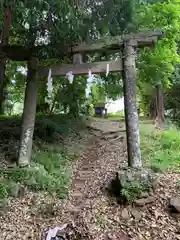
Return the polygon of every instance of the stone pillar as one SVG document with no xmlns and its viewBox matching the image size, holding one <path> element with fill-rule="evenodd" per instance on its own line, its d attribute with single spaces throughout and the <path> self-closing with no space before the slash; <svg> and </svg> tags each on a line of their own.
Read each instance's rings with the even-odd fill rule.
<svg viewBox="0 0 180 240">
<path fill-rule="evenodd" d="M 38 62 L 36 57 L 32 57 L 28 62 L 28 67 L 27 82 L 25 95 L 24 106 L 22 121 L 22 125 L 20 143 L 19 155 L 18 160 L 18 164 L 20 167 L 24 167 L 30 164 L 31 155 L 32 151 L 32 145 L 34 129 L 36 112 L 37 96 L 37 81 L 36 77 Z"/>
<path fill-rule="evenodd" d="M 134 41 L 133 43 L 131 40 L 124 43 L 123 56 L 123 80 L 124 100 L 125 118 L 126 128 L 127 142 L 128 162 L 128 166 L 134 168 L 141 168 L 142 166 L 140 147 L 139 121 L 139 120 L 136 103 L 136 69 L 135 54 Z"/>
</svg>

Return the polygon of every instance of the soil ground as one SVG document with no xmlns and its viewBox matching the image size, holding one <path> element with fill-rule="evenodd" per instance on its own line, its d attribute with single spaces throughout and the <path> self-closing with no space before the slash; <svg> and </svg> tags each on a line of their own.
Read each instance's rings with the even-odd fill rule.
<svg viewBox="0 0 180 240">
<path fill-rule="evenodd" d="M 105 193 L 104 188 L 118 169 L 127 165 L 126 141 L 124 129 L 124 123 L 117 121 L 102 120 L 100 121 L 92 121 L 89 128 L 91 132 L 91 137 L 87 145 L 85 150 L 73 166 L 72 184 L 69 193 L 68 199 L 64 201 L 60 200 L 55 197 L 40 193 L 27 193 L 26 196 L 20 199 L 15 199 L 11 201 L 11 205 L 7 212 L 0 215 L 0 240 L 29 240 L 27 239 L 38 240 L 43 239 L 44 231 L 51 227 L 59 226 L 65 223 L 69 223 L 72 221 L 83 231 L 88 233 L 90 239 L 99 240 L 108 239 L 121 240 L 162 239 L 171 240 L 180 239 L 180 219 L 170 216 L 166 209 L 170 196 L 175 195 L 176 184 L 178 176 L 174 173 L 168 173 L 160 174 L 158 184 L 154 193 L 155 200 L 154 202 L 139 208 L 132 206 L 124 206 L 118 205 L 114 199 Z M 124 216 L 123 212 L 126 212 L 126 216 Z M 83 238 L 88 240 L 88 237 Z"/>
</svg>

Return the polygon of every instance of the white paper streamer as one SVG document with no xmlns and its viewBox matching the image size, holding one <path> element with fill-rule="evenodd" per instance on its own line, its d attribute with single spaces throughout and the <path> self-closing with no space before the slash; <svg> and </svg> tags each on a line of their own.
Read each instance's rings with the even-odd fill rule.
<svg viewBox="0 0 180 240">
<path fill-rule="evenodd" d="M 106 67 L 106 78 L 108 76 L 109 72 L 109 62 Z"/>
<path fill-rule="evenodd" d="M 53 70 L 49 69 L 48 77 L 48 81 L 51 79 L 52 71 Z"/>
<path fill-rule="evenodd" d="M 59 227 L 56 227 L 52 229 L 49 229 L 46 239 L 47 240 L 52 240 L 50 239 L 55 238 L 58 232 L 59 231 L 60 231 L 66 228 L 67 226 L 67 224 L 65 224 Z"/>
<path fill-rule="evenodd" d="M 88 82 L 86 89 L 86 97 L 87 99 L 90 95 L 91 91 L 91 86 Z"/>
<path fill-rule="evenodd" d="M 52 76 L 52 71 L 53 70 L 49 69 L 48 77 L 47 88 L 48 93 L 48 97 L 51 97 L 52 91 L 53 89 L 52 84 L 53 80 L 51 76 Z"/>
<path fill-rule="evenodd" d="M 92 70 L 88 70 L 88 77 L 87 81 L 90 83 L 93 81 L 94 77 L 94 76 L 91 71 Z"/>
<path fill-rule="evenodd" d="M 72 71 L 71 71 L 67 73 L 66 76 L 70 84 L 74 83 L 73 82 L 74 76 Z"/>
</svg>

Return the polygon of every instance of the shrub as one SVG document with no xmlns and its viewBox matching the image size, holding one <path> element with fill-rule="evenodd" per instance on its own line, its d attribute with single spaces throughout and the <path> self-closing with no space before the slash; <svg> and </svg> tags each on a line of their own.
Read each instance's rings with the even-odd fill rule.
<svg viewBox="0 0 180 240">
<path fill-rule="evenodd" d="M 7 180 L 12 180 L 16 182 L 16 183 L 20 183 L 26 186 L 30 189 L 36 191 L 46 191 L 50 193 L 57 193 L 60 198 L 64 198 L 67 192 L 67 187 L 69 180 L 69 175 L 64 173 L 65 174 L 54 172 L 48 173 L 43 166 L 43 165 L 36 164 L 36 165 L 26 168 L 20 168 L 16 167 L 16 168 L 5 169 L 0 171 L 1 175 Z M 8 188 L 3 183 L 0 187 L 2 193 L 0 194 L 4 197 L 8 197 Z"/>
<path fill-rule="evenodd" d="M 122 187 L 121 194 L 122 198 L 126 199 L 128 202 L 132 202 L 137 199 L 140 198 L 140 197 L 143 192 L 147 192 L 149 191 L 149 187 L 145 185 L 143 185 L 138 182 L 134 182 L 132 183 L 128 183 Z"/>
<path fill-rule="evenodd" d="M 89 109 L 89 116 L 94 116 L 95 115 L 95 111 L 94 106 L 93 104 L 90 104 Z"/>
<path fill-rule="evenodd" d="M 146 164 L 152 168 L 155 172 L 167 170 L 165 169 L 172 169 L 177 170 L 179 169 L 180 159 L 180 133 L 178 130 L 172 129 L 168 129 L 160 132 L 154 131 L 150 131 L 147 129 L 143 129 L 143 131 L 141 131 L 141 146 L 142 156 L 145 163 Z"/>
<path fill-rule="evenodd" d="M 5 184 L 1 183 L 0 184 L 0 199 L 3 199 L 8 197 L 8 194 L 7 189 Z"/>
<path fill-rule="evenodd" d="M 33 149 L 32 162 L 30 167 L 22 168 L 15 167 L 11 168 L 0 169 L 0 176 L 3 180 L 0 186 L 0 198 L 5 198 L 11 195 L 10 193 L 13 185 L 19 183 L 25 186 L 34 191 L 46 191 L 53 194 L 56 193 L 60 198 L 64 198 L 67 194 L 67 189 L 69 185 L 70 181 L 70 175 L 69 166 L 70 160 L 74 159 L 74 154 L 69 155 L 69 145 L 64 147 L 63 143 L 64 137 L 76 140 L 75 136 L 79 136 L 79 130 L 82 130 L 85 126 L 83 118 L 77 119 L 73 119 L 68 116 L 64 115 L 57 115 L 45 118 L 45 117 L 40 115 L 36 117 L 35 135 L 35 139 Z M 14 132 L 13 126 L 20 126 L 20 118 L 10 118 L 9 121 L 4 119 L 0 121 L 3 126 L 8 122 L 8 125 L 10 129 L 10 132 Z M 54 138 L 54 133 L 57 133 L 60 138 Z M 10 139 L 6 137 L 6 139 Z M 18 134 L 19 137 L 19 131 Z"/>
</svg>

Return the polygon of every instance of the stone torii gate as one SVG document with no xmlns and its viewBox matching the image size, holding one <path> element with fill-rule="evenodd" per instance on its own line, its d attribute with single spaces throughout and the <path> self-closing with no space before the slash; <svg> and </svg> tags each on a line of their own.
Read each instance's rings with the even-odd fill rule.
<svg viewBox="0 0 180 240">
<path fill-rule="evenodd" d="M 140 48 L 148 46 L 153 46 L 162 36 L 162 32 L 158 31 L 153 31 L 155 32 L 141 33 L 133 35 L 126 35 L 122 37 L 115 37 L 108 41 L 106 40 L 102 40 L 92 44 L 80 44 L 72 47 L 69 51 L 71 51 L 73 55 L 73 64 L 59 64 L 51 66 L 52 76 L 65 76 L 68 72 L 72 71 L 74 75 L 87 75 L 89 70 L 97 74 L 105 73 L 107 64 L 109 64 L 110 72 L 117 72 L 122 71 L 123 75 L 123 84 L 125 117 L 127 141 L 128 163 L 129 167 L 138 168 L 142 167 L 140 147 L 139 122 L 136 101 L 136 48 Z M 36 80 L 37 76 L 48 76 L 49 68 L 46 67 L 38 68 L 37 58 L 34 56 L 28 62 L 31 72 L 28 76 L 24 107 L 22 128 L 21 135 L 19 157 L 19 161 L 20 166 L 26 166 L 31 156 L 32 142 L 36 110 L 37 88 L 37 84 Z M 82 58 L 82 54 L 85 54 L 95 52 L 103 52 L 101 51 L 117 52 L 121 53 L 123 57 L 121 59 L 110 61 L 106 61 L 87 63 L 83 63 Z M 28 109 L 28 102 L 31 102 L 31 109 Z"/>
</svg>

